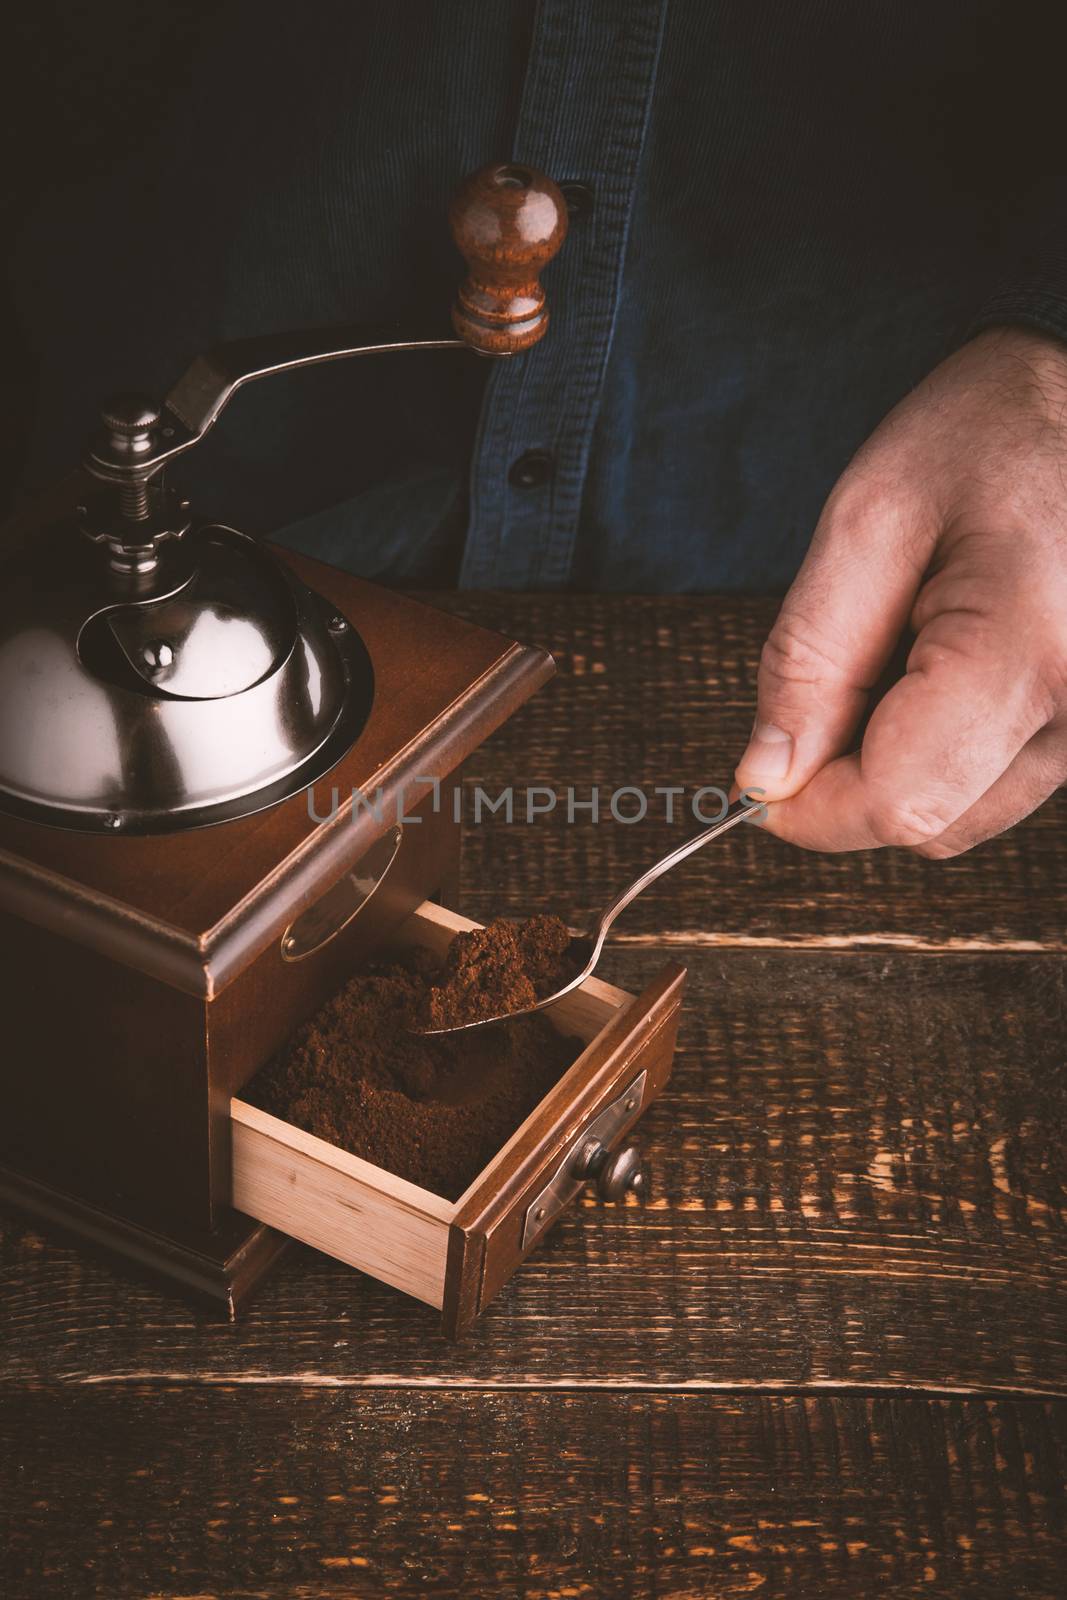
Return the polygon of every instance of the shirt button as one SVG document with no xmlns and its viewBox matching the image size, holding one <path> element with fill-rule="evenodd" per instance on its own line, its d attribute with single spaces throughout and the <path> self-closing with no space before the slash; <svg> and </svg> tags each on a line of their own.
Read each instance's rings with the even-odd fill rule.
<svg viewBox="0 0 1067 1600">
<path fill-rule="evenodd" d="M 514 486 L 520 488 L 534 488 L 542 485 L 548 481 L 553 472 L 553 458 L 547 450 L 537 449 L 528 451 L 514 461 L 508 473 L 509 482 Z"/>
<path fill-rule="evenodd" d="M 560 191 L 564 198 L 570 218 L 576 220 L 592 212 L 594 204 L 594 192 L 588 184 L 575 181 L 567 181 L 559 185 Z"/>
</svg>

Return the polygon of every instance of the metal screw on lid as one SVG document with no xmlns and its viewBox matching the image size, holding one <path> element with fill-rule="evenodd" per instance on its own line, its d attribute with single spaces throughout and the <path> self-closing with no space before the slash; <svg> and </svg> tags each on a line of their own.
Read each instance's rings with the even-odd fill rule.
<svg viewBox="0 0 1067 1600">
<path fill-rule="evenodd" d="M 154 431 L 160 420 L 161 412 L 151 398 L 141 393 L 129 392 L 111 396 L 101 411 L 101 421 L 107 434 L 107 449 L 115 460 L 135 463 L 138 457 L 149 453 L 154 443 Z M 120 486 L 119 501 L 121 516 L 132 521 L 147 521 L 151 512 L 150 496 L 147 481 L 135 481 Z"/>
<path fill-rule="evenodd" d="M 106 429 L 122 436 L 131 436 L 153 428 L 160 422 L 161 411 L 149 396 L 135 392 L 124 392 L 109 397 L 101 412 L 101 421 Z"/>
</svg>

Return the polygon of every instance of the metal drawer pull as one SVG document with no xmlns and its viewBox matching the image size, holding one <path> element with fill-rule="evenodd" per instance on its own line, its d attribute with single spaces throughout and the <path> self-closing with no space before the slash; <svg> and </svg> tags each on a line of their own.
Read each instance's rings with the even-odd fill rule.
<svg viewBox="0 0 1067 1600">
<path fill-rule="evenodd" d="M 574 1162 L 573 1171 L 575 1176 L 596 1181 L 601 1199 L 613 1202 L 623 1198 L 627 1193 L 633 1193 L 639 1198 L 644 1198 L 649 1187 L 648 1171 L 636 1146 L 628 1145 L 613 1153 L 596 1138 L 587 1138 Z"/>
<path fill-rule="evenodd" d="M 382 882 L 396 858 L 402 838 L 402 827 L 395 826 L 382 836 L 348 872 L 284 930 L 281 941 L 282 959 L 289 962 L 302 960 L 320 950 L 347 927 L 363 909 Z"/>
<path fill-rule="evenodd" d="M 550 1180 L 531 1202 L 525 1213 L 522 1243 L 525 1252 L 577 1193 L 585 1180 L 594 1179 L 604 1200 L 619 1200 L 628 1192 L 645 1199 L 649 1186 L 648 1172 L 637 1150 L 631 1145 L 612 1153 L 609 1145 L 638 1114 L 643 1102 L 647 1073 L 643 1070 L 612 1102 L 601 1111 L 570 1146 Z"/>
</svg>

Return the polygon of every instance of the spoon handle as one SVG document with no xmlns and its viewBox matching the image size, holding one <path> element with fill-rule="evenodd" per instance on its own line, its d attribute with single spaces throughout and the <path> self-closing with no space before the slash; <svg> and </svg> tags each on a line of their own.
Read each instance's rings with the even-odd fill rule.
<svg viewBox="0 0 1067 1600">
<path fill-rule="evenodd" d="M 596 944 L 597 956 L 611 926 L 620 913 L 651 884 L 699 849 L 753 815 L 766 805 L 763 801 L 739 800 L 733 803 L 720 820 L 673 850 L 650 867 L 623 891 L 603 913 L 599 925 Z"/>
</svg>

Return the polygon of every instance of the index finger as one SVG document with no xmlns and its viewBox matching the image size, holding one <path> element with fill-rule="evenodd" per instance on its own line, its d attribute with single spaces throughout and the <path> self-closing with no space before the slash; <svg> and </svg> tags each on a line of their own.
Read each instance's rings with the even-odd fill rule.
<svg viewBox="0 0 1067 1600">
<path fill-rule="evenodd" d="M 888 845 L 921 847 L 950 827 L 995 783 L 1027 742 L 1049 719 L 1051 710 L 1020 661 L 1006 617 L 995 624 L 959 614 L 942 614 L 922 629 L 909 656 L 907 673 L 886 695 L 871 717 L 859 752 L 830 762 L 795 796 L 771 807 L 766 825 L 772 833 L 809 848 L 839 852 Z"/>
</svg>

